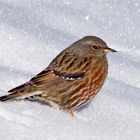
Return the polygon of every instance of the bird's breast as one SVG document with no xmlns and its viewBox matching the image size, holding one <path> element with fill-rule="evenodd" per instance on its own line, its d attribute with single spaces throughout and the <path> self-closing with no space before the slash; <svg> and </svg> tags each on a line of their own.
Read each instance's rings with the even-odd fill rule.
<svg viewBox="0 0 140 140">
<path fill-rule="evenodd" d="M 108 65 L 107 61 L 95 61 L 92 63 L 91 64 L 89 68 L 86 72 L 86 74 L 83 80 L 83 85 L 84 85 L 79 92 L 79 98 L 81 98 L 79 102 L 79 104 L 77 104 L 77 107 L 81 107 L 79 106 L 83 105 L 92 99 L 99 91 L 103 85 L 105 81 L 108 71 Z"/>
<path fill-rule="evenodd" d="M 107 74 L 108 69 L 108 65 L 106 60 L 95 60 L 93 61 L 87 61 L 89 62 L 84 64 L 80 67 L 85 71 L 84 77 L 83 78 L 72 81 L 70 81 L 66 84 L 66 88 L 67 90 L 63 90 L 62 94 L 61 94 L 63 98 L 62 97 L 61 105 L 64 109 L 71 108 L 75 109 L 86 103 L 96 95 L 103 85 Z M 63 88 L 64 89 L 64 85 Z M 69 85 L 69 89 L 68 87 Z"/>
<path fill-rule="evenodd" d="M 98 61 L 94 64 L 93 65 L 93 66 L 89 72 L 88 81 L 88 85 L 90 90 L 89 92 L 91 93 L 89 93 L 91 97 L 96 95 L 103 85 L 105 81 L 108 71 L 108 65 L 106 61 L 98 62 Z"/>
</svg>

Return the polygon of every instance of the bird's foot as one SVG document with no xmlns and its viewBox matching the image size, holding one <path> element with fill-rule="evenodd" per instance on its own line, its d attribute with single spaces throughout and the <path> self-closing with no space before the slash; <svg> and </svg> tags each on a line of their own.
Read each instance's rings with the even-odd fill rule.
<svg viewBox="0 0 140 140">
<path fill-rule="evenodd" d="M 68 112 L 71 117 L 75 117 L 76 118 L 74 111 L 71 110 L 71 109 L 67 109 L 69 110 L 66 110 L 67 114 Z"/>
</svg>

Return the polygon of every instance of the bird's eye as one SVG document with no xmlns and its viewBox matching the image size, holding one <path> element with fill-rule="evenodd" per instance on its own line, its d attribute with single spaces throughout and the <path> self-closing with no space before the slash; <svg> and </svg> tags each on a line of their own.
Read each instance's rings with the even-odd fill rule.
<svg viewBox="0 0 140 140">
<path fill-rule="evenodd" d="M 100 49 L 100 46 L 92 46 L 94 50 L 95 49 Z"/>
</svg>

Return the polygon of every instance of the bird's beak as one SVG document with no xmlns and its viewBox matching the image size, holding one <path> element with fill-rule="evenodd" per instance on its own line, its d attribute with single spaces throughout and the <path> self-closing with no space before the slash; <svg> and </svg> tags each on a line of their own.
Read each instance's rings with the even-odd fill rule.
<svg viewBox="0 0 140 140">
<path fill-rule="evenodd" d="M 113 52 L 118 52 L 116 50 L 112 49 L 107 47 L 107 49 L 106 47 L 103 51 L 106 53 Z"/>
</svg>

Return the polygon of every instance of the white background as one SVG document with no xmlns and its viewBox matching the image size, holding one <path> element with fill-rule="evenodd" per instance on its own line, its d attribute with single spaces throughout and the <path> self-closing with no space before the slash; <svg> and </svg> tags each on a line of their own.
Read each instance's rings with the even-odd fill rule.
<svg viewBox="0 0 140 140">
<path fill-rule="evenodd" d="M 109 73 L 105 84 L 99 94 L 93 99 L 91 103 L 81 110 L 76 113 L 77 119 L 71 117 L 64 112 L 59 111 L 40 104 L 27 101 L 0 103 L 0 140 L 83 140 L 140 140 L 140 1 L 138 0 L 68 0 L 0 0 L 0 95 L 5 95 L 8 90 L 21 84 L 22 84 L 44 69 L 58 53 L 75 41 L 87 35 L 96 35 L 104 39 L 110 47 L 116 49 L 119 53 L 113 53 L 108 55 L 109 63 Z"/>
</svg>

